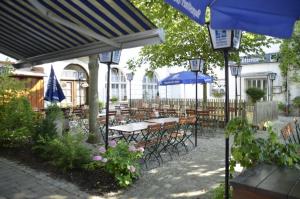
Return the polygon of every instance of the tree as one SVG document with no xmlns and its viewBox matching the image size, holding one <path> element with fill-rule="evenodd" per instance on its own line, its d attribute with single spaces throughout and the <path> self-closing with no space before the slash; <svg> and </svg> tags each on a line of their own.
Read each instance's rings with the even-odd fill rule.
<svg viewBox="0 0 300 199">
<path fill-rule="evenodd" d="M 300 77 L 298 73 L 297 72 L 300 68 L 300 22 L 299 22 L 295 24 L 295 27 L 294 32 L 291 38 L 283 41 L 280 47 L 280 64 L 279 66 L 281 70 L 282 75 L 285 77 L 291 76 L 291 80 L 296 82 L 300 82 Z M 290 74 L 288 74 L 288 71 L 290 71 Z"/>
<path fill-rule="evenodd" d="M 159 45 L 147 46 L 142 48 L 139 58 L 131 60 L 127 63 L 130 69 L 140 66 L 143 63 L 148 62 L 150 66 L 149 70 L 154 70 L 162 67 L 183 66 L 188 68 L 187 60 L 199 57 L 205 60 L 206 64 L 205 65 L 204 73 L 214 75 L 213 69 L 217 66 L 223 66 L 223 56 L 219 53 L 214 53 L 211 47 L 207 27 L 199 25 L 167 4 L 162 0 L 132 0 L 135 6 L 139 8 L 152 22 L 159 27 L 162 27 L 165 31 L 165 42 Z M 250 32 L 243 35 L 241 49 L 240 47 L 240 52 L 247 54 L 262 54 L 263 52 L 261 47 L 269 45 L 275 41 L 272 38 L 260 35 L 251 34 Z M 230 60 L 239 61 L 238 53 L 231 53 Z"/>
</svg>

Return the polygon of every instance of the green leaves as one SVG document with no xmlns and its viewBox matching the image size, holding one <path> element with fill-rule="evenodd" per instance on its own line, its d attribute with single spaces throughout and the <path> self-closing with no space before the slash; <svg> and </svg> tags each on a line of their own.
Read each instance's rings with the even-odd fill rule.
<svg viewBox="0 0 300 199">
<path fill-rule="evenodd" d="M 131 69 L 135 67 L 139 67 L 141 63 L 148 62 L 150 66 L 149 70 L 153 71 L 158 68 L 164 67 L 181 66 L 188 68 L 187 60 L 197 57 L 200 57 L 205 60 L 208 74 L 213 74 L 214 66 L 223 66 L 224 61 L 221 53 L 213 52 L 211 46 L 207 27 L 201 26 L 167 4 L 162 0 L 132 0 L 133 4 L 139 8 L 155 25 L 165 30 L 165 42 L 159 45 L 145 46 L 140 53 L 140 57 L 130 61 L 127 63 Z M 260 35 L 257 35 L 249 33 L 245 33 L 242 38 L 242 42 L 240 52 L 247 54 L 263 54 L 262 47 L 267 46 L 275 42 L 274 39 Z M 239 59 L 238 53 L 232 53 L 230 59 L 237 62 Z"/>
<path fill-rule="evenodd" d="M 297 152 L 296 146 L 291 144 L 285 145 L 280 142 L 276 134 L 271 127 L 268 127 L 268 136 L 266 139 L 260 138 L 255 138 L 255 133 L 250 124 L 245 120 L 241 118 L 233 118 L 227 125 L 225 131 L 227 136 L 234 135 L 234 140 L 231 149 L 231 153 L 232 157 L 230 161 L 230 171 L 233 175 L 235 165 L 239 163 L 242 167 L 247 168 L 252 167 L 257 164 L 262 162 L 272 164 L 276 164 L 282 166 L 293 166 L 300 162 L 300 158 Z"/>
<path fill-rule="evenodd" d="M 295 24 L 295 27 L 293 35 L 290 39 L 287 39 L 283 41 L 280 47 L 280 64 L 279 66 L 281 70 L 282 75 L 285 76 L 291 76 L 293 81 L 298 82 L 300 82 L 299 73 L 294 73 L 300 69 L 300 55 L 299 57 L 300 51 L 300 24 L 299 22 Z"/>
<path fill-rule="evenodd" d="M 107 171 L 114 176 L 118 183 L 121 187 L 126 187 L 132 184 L 133 180 L 137 178 L 139 176 L 139 172 L 140 166 L 138 161 L 142 156 L 142 150 L 144 149 L 138 149 L 133 146 L 129 146 L 127 142 L 121 141 L 120 140 L 117 144 L 115 141 L 111 141 L 110 146 L 107 151 L 101 153 L 102 157 L 107 159 L 107 162 L 103 164 L 106 171 Z"/>
</svg>

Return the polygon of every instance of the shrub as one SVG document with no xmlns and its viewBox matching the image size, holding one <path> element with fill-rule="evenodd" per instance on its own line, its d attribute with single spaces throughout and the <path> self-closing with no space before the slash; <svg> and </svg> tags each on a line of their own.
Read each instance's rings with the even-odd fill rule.
<svg viewBox="0 0 300 199">
<path fill-rule="evenodd" d="M 83 139 L 83 135 L 81 134 L 72 135 L 67 133 L 61 137 L 50 140 L 45 139 L 41 138 L 33 148 L 44 160 L 49 160 L 51 164 L 58 167 L 65 171 L 70 169 L 77 168 L 84 168 L 84 166 L 90 162 L 91 153 L 89 149 L 85 147 L 82 143 Z"/>
<path fill-rule="evenodd" d="M 99 108 L 100 113 L 104 107 L 104 102 L 100 101 L 98 102 Z"/>
<path fill-rule="evenodd" d="M 40 123 L 37 127 L 36 133 L 34 137 L 35 142 L 36 141 L 42 137 L 42 138 L 51 139 L 55 138 L 57 135 L 55 120 L 59 119 L 63 120 L 64 118 L 64 114 L 60 108 L 57 105 L 53 104 L 55 105 L 48 106 L 46 110 L 45 109 L 46 116 Z"/>
<path fill-rule="evenodd" d="M 300 96 L 298 96 L 294 98 L 293 101 L 293 105 L 298 108 L 300 108 Z"/>
<path fill-rule="evenodd" d="M 211 191 L 212 195 L 211 198 L 214 199 L 224 199 L 225 191 L 225 186 L 223 183 L 221 184 L 216 188 Z M 229 199 L 233 198 L 232 197 L 232 188 L 230 188 L 229 193 Z"/>
<path fill-rule="evenodd" d="M 121 141 L 117 143 L 114 141 L 110 141 L 108 150 L 106 151 L 104 147 L 100 147 L 99 150 L 100 155 L 95 155 L 93 158 L 94 162 L 98 162 L 98 166 L 101 165 L 105 168 L 105 170 L 114 176 L 118 183 L 122 187 L 126 187 L 132 184 L 133 180 L 137 178 L 139 175 L 140 166 L 138 162 L 142 156 L 143 148 L 138 149 L 131 145 L 128 145 L 125 141 Z"/>
<path fill-rule="evenodd" d="M 114 96 L 112 96 L 110 100 L 112 104 L 113 102 L 113 104 L 116 103 L 118 100 L 118 98 Z"/>
<path fill-rule="evenodd" d="M 33 112 L 31 105 L 25 97 L 19 97 L 17 98 L 12 98 L 7 102 L 0 105 L 0 140 L 1 146 L 8 147 L 20 147 L 29 143 L 31 140 L 37 121 L 37 114 Z"/>
<path fill-rule="evenodd" d="M 278 105 L 278 109 L 281 111 L 285 111 L 286 106 L 285 105 L 283 102 L 279 102 Z"/>
<path fill-rule="evenodd" d="M 248 88 L 246 91 L 247 94 L 250 98 L 252 103 L 255 103 L 263 97 L 264 97 L 265 93 L 264 91 L 258 88 L 252 87 L 254 88 Z"/>
<path fill-rule="evenodd" d="M 295 166 L 300 160 L 299 156 L 296 149 L 296 145 L 288 144 L 287 145 L 280 143 L 280 142 L 276 134 L 272 129 L 271 126 L 268 126 L 268 136 L 266 139 L 254 137 L 254 131 L 251 126 L 246 120 L 239 118 L 235 118 L 230 121 L 226 127 L 226 136 L 233 135 L 234 139 L 231 149 L 232 158 L 230 162 L 230 170 L 232 174 L 237 163 L 238 163 L 245 168 L 249 168 L 254 166 L 259 163 L 269 163 L 276 164 L 280 166 Z"/>
</svg>

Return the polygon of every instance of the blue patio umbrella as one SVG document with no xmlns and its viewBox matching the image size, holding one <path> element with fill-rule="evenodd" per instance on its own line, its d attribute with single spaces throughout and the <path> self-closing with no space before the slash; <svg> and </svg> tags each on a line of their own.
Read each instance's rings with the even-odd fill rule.
<svg viewBox="0 0 300 199">
<path fill-rule="evenodd" d="M 209 6 L 211 10 L 211 25 L 213 29 L 235 29 L 282 38 L 288 38 L 292 34 L 295 21 L 300 19 L 300 0 L 185 0 L 183 1 L 169 0 L 164 1 L 185 14 L 198 23 L 203 25 L 205 22 L 205 16 L 206 8 Z"/>
<path fill-rule="evenodd" d="M 177 73 L 172 74 L 164 79 L 160 81 L 160 85 L 165 86 L 169 85 L 186 84 L 195 84 L 196 82 L 196 73 L 194 72 L 186 71 L 182 71 Z M 213 82 L 213 78 L 209 76 L 199 73 L 198 74 L 197 79 L 197 83 L 203 84 L 207 83 L 211 83 Z"/>
<path fill-rule="evenodd" d="M 65 99 L 65 96 L 59 83 L 54 72 L 53 67 L 54 66 L 51 66 L 51 70 L 47 86 L 46 94 L 44 98 L 44 100 L 51 102 L 60 102 Z"/>
</svg>

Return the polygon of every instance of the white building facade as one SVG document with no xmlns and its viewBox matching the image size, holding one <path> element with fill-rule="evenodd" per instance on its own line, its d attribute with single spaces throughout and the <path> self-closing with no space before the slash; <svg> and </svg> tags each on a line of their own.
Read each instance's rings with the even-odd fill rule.
<svg viewBox="0 0 300 199">
<path fill-rule="evenodd" d="M 285 102 L 285 83 L 286 79 L 281 76 L 278 60 L 278 48 L 274 50 L 267 52 L 264 57 L 250 56 L 246 57 L 242 57 L 242 70 L 241 77 L 237 78 L 238 99 L 247 100 L 246 89 L 250 87 L 258 87 L 265 91 L 266 95 L 263 100 L 271 100 L 272 90 L 273 92 L 273 100 L 278 101 Z M 66 98 L 62 103 L 63 106 L 75 106 L 87 104 L 88 100 L 88 81 L 89 77 L 88 62 L 88 57 L 81 58 L 56 62 L 42 65 L 45 75 L 45 88 L 47 87 L 48 77 L 52 65 L 64 91 Z M 195 98 L 195 85 L 185 85 L 159 86 L 159 81 L 163 79 L 172 73 L 180 72 L 187 69 L 179 67 L 164 68 L 158 69 L 154 72 L 153 79 L 146 76 L 148 65 L 144 65 L 136 69 L 131 85 L 131 99 L 154 99 L 158 96 L 161 98 Z M 110 96 L 116 98 L 120 101 L 126 102 L 129 98 L 130 88 L 129 82 L 126 78 L 126 73 L 132 72 L 127 67 L 126 62 L 130 59 L 138 56 L 140 48 L 122 50 L 120 64 L 111 66 Z M 219 67 L 214 70 L 216 77 L 216 81 L 212 84 L 208 84 L 207 89 L 207 93 L 208 99 L 216 99 L 214 92 L 224 92 L 224 69 Z M 100 63 L 98 78 L 99 76 L 98 92 L 99 100 L 105 102 L 106 98 L 107 66 Z M 292 99 L 300 94 L 300 90 L 297 84 L 289 82 L 287 87 L 290 91 L 290 99 Z M 229 93 L 230 99 L 235 99 L 235 78 L 229 74 Z M 276 73 L 277 77 L 273 82 L 273 87 L 268 75 L 270 72 Z M 203 86 L 198 85 L 198 95 L 199 99 L 203 98 Z M 5 60 L 5 57 L 0 58 Z"/>
</svg>

